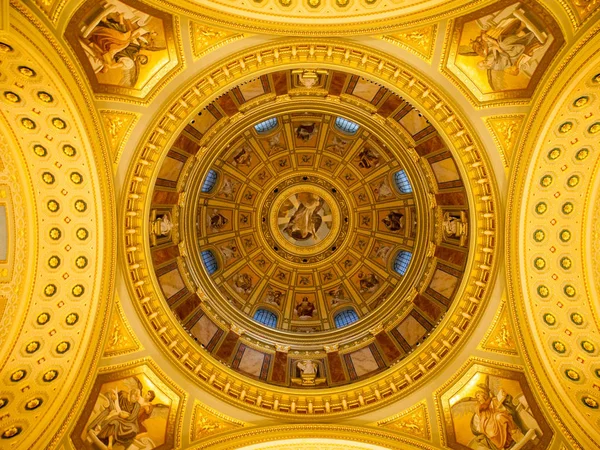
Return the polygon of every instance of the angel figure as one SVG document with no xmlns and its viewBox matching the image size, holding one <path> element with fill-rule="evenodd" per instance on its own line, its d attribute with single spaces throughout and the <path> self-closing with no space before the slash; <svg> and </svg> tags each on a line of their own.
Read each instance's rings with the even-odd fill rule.
<svg viewBox="0 0 600 450">
<path fill-rule="evenodd" d="M 380 157 L 379 153 L 372 149 L 368 147 L 364 147 L 357 155 L 358 166 L 364 169 L 369 169 L 373 167 L 377 167 L 380 161 Z"/>
<path fill-rule="evenodd" d="M 249 295 L 253 288 L 253 282 L 252 278 L 249 274 L 243 273 L 241 274 L 235 274 L 233 278 L 233 287 L 236 292 L 243 295 Z"/>
<path fill-rule="evenodd" d="M 525 398 L 521 393 L 515 401 L 512 396 L 504 391 L 501 378 L 486 375 L 478 374 L 477 384 L 469 384 L 468 392 L 452 406 L 451 412 L 454 417 L 467 414 L 471 415 L 470 429 L 473 437 L 468 444 L 469 448 L 476 450 L 500 450 L 516 448 L 523 449 L 533 449 L 542 433 L 537 422 L 534 418 Z"/>
<path fill-rule="evenodd" d="M 122 380 L 125 389 L 116 388 L 100 395 L 94 409 L 96 415 L 87 428 L 87 441 L 94 444 L 98 448 L 105 450 L 112 450 L 117 444 L 124 450 L 132 449 L 140 450 L 153 448 L 157 446 L 147 434 L 147 429 L 144 422 L 151 418 L 164 418 L 166 423 L 170 409 L 168 405 L 157 403 L 152 403 L 156 396 L 154 391 L 149 390 L 142 397 L 143 387 L 139 379 L 135 377 L 130 377 Z"/>
<path fill-rule="evenodd" d="M 278 133 L 270 137 L 268 141 L 269 149 L 270 153 L 274 153 L 278 152 L 283 151 L 287 148 L 282 144 L 281 139 L 282 141 L 282 136 L 281 132 Z"/>
<path fill-rule="evenodd" d="M 331 143 L 328 147 L 327 145 L 327 150 L 341 155 L 345 152 L 348 141 L 339 137 L 335 134 L 334 136 Z"/>
<path fill-rule="evenodd" d="M 387 181 L 383 180 L 377 185 L 373 186 L 373 192 L 377 201 L 384 200 L 390 198 L 394 196 L 393 192 Z"/>
<path fill-rule="evenodd" d="M 235 196 L 239 183 L 227 177 L 225 177 L 223 181 L 222 185 L 217 195 L 223 196 L 224 198 L 231 199 Z"/>
<path fill-rule="evenodd" d="M 387 262 L 388 257 L 393 247 L 388 245 L 378 245 L 375 249 L 375 256 L 380 259 L 384 262 Z"/>
</svg>

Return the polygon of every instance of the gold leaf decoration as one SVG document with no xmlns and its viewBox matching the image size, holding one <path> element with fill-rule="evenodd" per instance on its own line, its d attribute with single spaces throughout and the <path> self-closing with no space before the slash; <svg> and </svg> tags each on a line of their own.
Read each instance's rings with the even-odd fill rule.
<svg viewBox="0 0 600 450">
<path fill-rule="evenodd" d="M 117 299 L 115 303 L 115 307 L 112 314 L 111 323 L 109 330 L 109 335 L 105 347 L 103 357 L 112 357 L 131 353 L 144 349 L 137 339 L 127 320 L 119 300 Z"/>
<path fill-rule="evenodd" d="M 233 32 L 207 25 L 191 22 L 191 35 L 194 57 L 199 58 L 226 44 L 245 37 L 244 33 L 239 33 Z"/>
<path fill-rule="evenodd" d="M 511 322 L 506 302 L 507 301 L 502 301 L 490 328 L 486 334 L 480 345 L 481 349 L 498 353 L 505 354 L 517 355 L 518 353 L 515 340 L 515 334 Z"/>
<path fill-rule="evenodd" d="M 426 440 L 431 440 L 431 430 L 427 405 L 425 399 L 423 401 L 400 413 L 386 419 L 377 422 L 377 425 L 383 427 L 419 438 Z"/>
<path fill-rule="evenodd" d="M 191 438 L 192 442 L 200 440 L 218 434 L 249 425 L 245 423 L 224 415 L 203 404 L 198 401 L 195 401 L 191 424 Z"/>
<path fill-rule="evenodd" d="M 384 35 L 380 38 L 397 45 L 415 54 L 430 63 L 433 55 L 434 46 L 437 35 L 437 25 L 436 24 L 390 35 Z"/>
<path fill-rule="evenodd" d="M 127 141 L 135 123 L 139 117 L 138 114 L 126 112 L 110 110 L 101 110 L 100 112 L 105 128 L 109 146 L 111 151 L 111 158 L 113 163 L 117 165 L 123 150 L 124 146 Z"/>
<path fill-rule="evenodd" d="M 519 114 L 509 115 L 490 117 L 485 119 L 486 124 L 500 153 L 501 158 L 503 163 L 506 168 L 510 167 L 510 162 L 518 141 L 525 115 Z"/>
</svg>

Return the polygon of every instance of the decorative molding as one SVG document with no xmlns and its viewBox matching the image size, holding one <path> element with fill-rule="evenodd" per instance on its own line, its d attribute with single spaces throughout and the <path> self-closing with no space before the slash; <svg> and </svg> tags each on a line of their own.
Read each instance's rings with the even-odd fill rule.
<svg viewBox="0 0 600 450">
<path fill-rule="evenodd" d="M 102 118 L 109 147 L 111 151 L 111 158 L 114 165 L 118 164 L 121 155 L 135 125 L 140 116 L 139 113 L 126 112 L 117 110 L 104 110 L 100 109 L 99 112 Z"/>
<path fill-rule="evenodd" d="M 234 419 L 219 412 L 205 405 L 199 401 L 195 399 L 190 426 L 190 441 L 192 443 L 212 437 L 218 434 L 244 427 L 250 426 L 250 424 Z"/>
<path fill-rule="evenodd" d="M 107 340 L 105 345 L 103 357 L 108 358 L 132 353 L 143 350 L 143 346 L 138 340 L 127 319 L 121 305 L 120 300 L 116 298 L 112 314 L 111 325 L 108 334 Z"/>
<path fill-rule="evenodd" d="M 392 34 L 379 36 L 380 38 L 388 42 L 390 42 L 416 55 L 431 64 L 437 36 L 438 28 L 438 24 L 432 24 L 423 27 Z"/>
<path fill-rule="evenodd" d="M 492 323 L 482 341 L 479 345 L 479 349 L 503 354 L 514 355 L 518 355 L 517 344 L 515 340 L 515 333 L 512 325 L 509 311 L 505 300 L 503 299 L 500 304 Z"/>
<path fill-rule="evenodd" d="M 431 440 L 431 429 L 428 409 L 426 400 L 424 400 L 404 411 L 388 418 L 377 422 L 377 426 L 388 428 L 388 429 L 411 435 L 418 438 L 426 440 Z"/>
<path fill-rule="evenodd" d="M 247 37 L 247 34 L 233 32 L 222 28 L 211 26 L 193 21 L 190 21 L 190 34 L 192 45 L 192 51 L 195 59 L 198 59 L 211 52 L 228 44 Z"/>
<path fill-rule="evenodd" d="M 503 164 L 505 168 L 509 168 L 515 148 L 517 147 L 522 128 L 526 118 L 526 114 L 511 114 L 507 115 L 493 116 L 484 118 L 485 123 L 492 136 L 500 155 Z"/>
</svg>

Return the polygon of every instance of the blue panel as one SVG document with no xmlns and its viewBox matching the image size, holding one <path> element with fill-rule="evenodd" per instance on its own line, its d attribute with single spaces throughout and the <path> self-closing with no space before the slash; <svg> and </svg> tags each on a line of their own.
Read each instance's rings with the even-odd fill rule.
<svg viewBox="0 0 600 450">
<path fill-rule="evenodd" d="M 342 311 L 335 315 L 334 320 L 336 327 L 339 328 L 349 325 L 359 320 L 357 313 L 352 309 L 347 309 Z"/>
<path fill-rule="evenodd" d="M 336 128 L 346 133 L 351 134 L 356 134 L 359 128 L 358 124 L 347 119 L 341 117 L 337 117 L 335 123 Z"/>
<path fill-rule="evenodd" d="M 208 250 L 206 250 L 201 252 L 201 256 L 206 269 L 210 276 L 218 270 L 218 264 L 216 259 L 212 251 Z"/>
<path fill-rule="evenodd" d="M 394 174 L 394 177 L 396 185 L 400 192 L 405 194 L 414 192 L 412 186 L 404 170 L 401 170 Z"/>
<path fill-rule="evenodd" d="M 266 326 L 271 328 L 275 328 L 277 324 L 277 316 L 273 312 L 263 309 L 258 309 L 254 315 L 254 320 Z"/>
<path fill-rule="evenodd" d="M 254 126 L 255 130 L 259 133 L 266 133 L 272 130 L 277 127 L 278 121 L 276 117 L 272 118 L 270 118 L 264 121 L 259 123 Z"/>
<path fill-rule="evenodd" d="M 211 192 L 214 187 L 216 184 L 218 175 L 217 172 L 211 169 L 208 172 L 205 179 L 200 192 L 207 193 Z"/>
<path fill-rule="evenodd" d="M 401 275 L 405 275 L 409 265 L 412 258 L 412 253 L 407 251 L 400 251 L 396 257 L 394 264 L 394 269 L 397 273 Z"/>
</svg>

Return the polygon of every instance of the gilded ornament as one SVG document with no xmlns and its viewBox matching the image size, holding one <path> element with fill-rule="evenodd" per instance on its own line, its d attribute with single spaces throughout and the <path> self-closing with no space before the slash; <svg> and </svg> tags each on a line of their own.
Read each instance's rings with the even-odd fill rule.
<svg viewBox="0 0 600 450">
<path fill-rule="evenodd" d="M 27 129 L 32 130 L 36 128 L 36 125 L 34 121 L 28 118 L 22 118 L 21 121 L 22 126 Z"/>
<path fill-rule="evenodd" d="M 18 435 L 22 432 L 22 428 L 17 426 L 10 426 L 9 428 L 5 429 L 1 435 L 2 439 L 9 439 L 14 437 Z"/>
<path fill-rule="evenodd" d="M 579 373 L 572 369 L 567 369 L 565 372 L 566 377 L 573 381 L 577 381 L 581 378 L 580 377 Z"/>
<path fill-rule="evenodd" d="M 5 91 L 4 93 L 4 97 L 9 101 L 13 103 L 19 103 L 21 100 L 20 96 L 17 94 L 11 91 Z"/>
<path fill-rule="evenodd" d="M 566 285 L 564 288 L 564 292 L 566 296 L 571 297 L 571 298 L 575 296 L 576 292 L 575 288 L 571 285 Z"/>
<path fill-rule="evenodd" d="M 573 105 L 578 108 L 585 106 L 589 101 L 589 97 L 585 96 L 581 96 L 574 101 Z"/>
<path fill-rule="evenodd" d="M 49 172 L 44 172 L 42 175 L 42 180 L 47 184 L 52 184 L 55 182 L 55 178 L 53 174 Z"/>
<path fill-rule="evenodd" d="M 40 348 L 40 344 L 39 341 L 31 341 L 31 342 L 27 344 L 26 349 L 25 349 L 27 353 L 31 354 L 35 352 Z"/>
<path fill-rule="evenodd" d="M 60 257 L 54 255 L 50 257 L 48 261 L 48 264 L 50 268 L 55 269 L 59 267 L 61 263 L 61 261 Z"/>
<path fill-rule="evenodd" d="M 79 318 L 78 314 L 76 313 L 71 313 L 67 315 L 65 319 L 66 324 L 71 326 L 76 324 L 78 322 Z"/>
<path fill-rule="evenodd" d="M 88 259 L 86 257 L 82 256 L 81 256 L 77 258 L 75 262 L 76 266 L 81 269 L 86 267 L 88 263 Z"/>
<path fill-rule="evenodd" d="M 56 379 L 58 375 L 58 372 L 55 370 L 50 370 L 45 373 L 44 373 L 42 377 L 43 381 L 48 382 L 50 382 Z"/>
<path fill-rule="evenodd" d="M 50 315 L 47 313 L 41 313 L 37 318 L 37 322 L 38 324 L 43 325 L 47 323 L 50 319 Z"/>
<path fill-rule="evenodd" d="M 25 409 L 29 411 L 34 410 L 41 406 L 43 402 L 44 401 L 40 398 L 34 398 L 30 400 L 25 404 Z"/>
<path fill-rule="evenodd" d="M 575 175 L 574 175 L 570 177 L 569 178 L 567 181 L 567 185 L 570 187 L 575 187 L 578 185 L 580 180 L 579 176 Z"/>
<path fill-rule="evenodd" d="M 552 344 L 553 349 L 557 352 L 561 354 L 563 354 L 566 352 L 566 348 L 565 344 L 560 341 L 554 341 Z"/>
<path fill-rule="evenodd" d="M 569 202 L 567 202 L 563 204 L 562 208 L 562 212 L 567 215 L 572 213 L 574 209 L 574 207 L 573 203 Z"/>
<path fill-rule="evenodd" d="M 12 382 L 17 382 L 21 380 L 25 377 L 27 373 L 25 370 L 21 369 L 19 369 L 11 374 L 10 378 Z"/>
<path fill-rule="evenodd" d="M 307 0 L 308 5 L 313 8 L 317 8 L 321 4 L 321 0 Z"/>
<path fill-rule="evenodd" d="M 545 234 L 543 230 L 539 229 L 535 231 L 534 232 L 534 236 L 533 234 L 534 239 L 536 242 L 540 242 L 544 240 L 545 236 Z"/>
<path fill-rule="evenodd" d="M 542 177 L 540 181 L 540 185 L 544 187 L 549 187 L 552 183 L 553 179 L 552 176 L 548 175 L 546 175 Z"/>
<path fill-rule="evenodd" d="M 559 237 L 563 242 L 568 242 L 571 238 L 571 233 L 570 231 L 565 229 L 560 232 Z"/>
<path fill-rule="evenodd" d="M 282 6 L 286 7 L 291 5 L 291 0 L 279 0 L 279 2 Z"/>
<path fill-rule="evenodd" d="M 341 7 L 345 7 L 346 6 L 349 4 L 349 0 L 336 0 L 336 4 Z"/>
<path fill-rule="evenodd" d="M 79 240 L 85 240 L 88 238 L 89 234 L 89 232 L 84 228 L 80 228 L 76 231 L 76 235 Z"/>
<path fill-rule="evenodd" d="M 573 123 L 571 122 L 566 122 L 559 126 L 559 132 L 563 134 L 567 133 L 573 129 Z"/>
<path fill-rule="evenodd" d="M 561 150 L 558 148 L 554 148 L 548 152 L 548 159 L 552 160 L 556 160 L 561 154 Z"/>
<path fill-rule="evenodd" d="M 77 172 L 72 172 L 70 176 L 71 181 L 75 184 L 80 184 L 83 182 L 83 178 L 81 174 Z"/>
<path fill-rule="evenodd" d="M 584 148 L 580 150 L 579 150 L 576 155 L 576 159 L 580 161 L 585 160 L 589 155 L 589 149 L 585 148 Z"/>
<path fill-rule="evenodd" d="M 46 103 L 50 103 L 53 102 L 53 98 L 52 95 L 44 91 L 39 91 L 37 94 L 38 98 L 42 101 Z"/>
<path fill-rule="evenodd" d="M 597 122 L 593 124 L 588 128 L 589 133 L 594 134 L 598 133 L 600 130 L 600 122 Z"/>
<path fill-rule="evenodd" d="M 33 150 L 36 155 L 40 157 L 44 157 L 47 155 L 47 151 L 46 148 L 41 145 L 37 144 L 35 146 L 34 144 Z"/>
<path fill-rule="evenodd" d="M 66 156 L 70 157 L 74 157 L 76 154 L 76 149 L 71 145 L 67 144 L 63 146 L 63 152 Z"/>
<path fill-rule="evenodd" d="M 583 323 L 583 317 L 578 313 L 572 313 L 570 317 L 571 317 L 572 322 L 577 325 L 582 325 Z"/>
<path fill-rule="evenodd" d="M 5 397 L 1 397 L 0 400 L 0 409 L 4 408 L 9 402 L 8 398 Z"/>
<path fill-rule="evenodd" d="M 13 47 L 3 42 L 0 42 L 0 53 L 8 53 L 13 52 Z"/>
<path fill-rule="evenodd" d="M 50 212 L 56 212 L 58 211 L 60 207 L 59 203 L 55 200 L 49 200 L 47 204 L 47 207 Z"/>
<path fill-rule="evenodd" d="M 72 289 L 72 295 L 75 297 L 80 297 L 83 295 L 84 291 L 85 290 L 83 286 L 79 284 L 76 284 Z"/>
<path fill-rule="evenodd" d="M 53 240 L 58 240 L 61 238 L 62 234 L 61 230 L 59 228 L 55 227 L 54 227 L 50 229 L 49 233 L 49 237 Z"/>
<path fill-rule="evenodd" d="M 539 285 L 537 288 L 538 295 L 543 298 L 547 298 L 549 296 L 550 292 L 549 288 L 547 286 L 543 285 Z"/>
<path fill-rule="evenodd" d="M 600 378 L 600 369 L 596 369 L 594 372 L 596 376 L 596 377 Z"/>
<path fill-rule="evenodd" d="M 582 397 L 582 399 L 584 405 L 592 409 L 598 409 L 599 405 L 597 401 L 593 397 L 587 396 Z"/>
<path fill-rule="evenodd" d="M 534 266 L 538 269 L 540 270 L 545 268 L 546 267 L 546 263 L 544 259 L 540 257 L 538 257 L 534 259 Z"/>
<path fill-rule="evenodd" d="M 592 82 L 595 83 L 600 83 L 600 74 L 596 74 L 592 79 Z"/>
<path fill-rule="evenodd" d="M 56 285 L 52 284 L 47 284 L 44 289 L 44 293 L 47 297 L 51 297 L 56 293 L 57 289 Z"/>
<path fill-rule="evenodd" d="M 23 75 L 27 77 L 34 77 L 36 74 L 36 72 L 32 69 L 26 66 L 19 66 L 18 69 L 19 72 Z"/>
<path fill-rule="evenodd" d="M 547 204 L 544 202 L 539 202 L 536 206 L 535 211 L 536 209 L 536 213 L 540 214 L 540 215 L 545 213 L 547 210 Z"/>
<path fill-rule="evenodd" d="M 572 266 L 572 260 L 568 257 L 563 257 L 562 259 L 561 257 L 560 263 L 561 267 L 566 270 L 570 269 Z"/>
<path fill-rule="evenodd" d="M 593 353 L 595 350 L 595 345 L 590 342 L 586 340 L 584 341 L 582 341 L 581 344 L 582 349 L 588 353 Z"/>
<path fill-rule="evenodd" d="M 87 209 L 87 204 L 85 201 L 81 200 L 77 200 L 75 203 L 75 209 L 79 212 L 85 212 Z"/>
<path fill-rule="evenodd" d="M 65 121 L 59 118 L 53 118 L 52 121 L 53 126 L 58 129 L 60 130 L 64 130 L 66 127 L 67 126 Z"/>
<path fill-rule="evenodd" d="M 62 341 L 57 345 L 56 350 L 57 353 L 62 354 L 66 353 L 70 348 L 70 343 L 66 341 Z"/>
<path fill-rule="evenodd" d="M 549 325 L 552 326 L 556 324 L 556 319 L 553 314 L 547 313 L 543 316 L 544 321 Z"/>
</svg>

